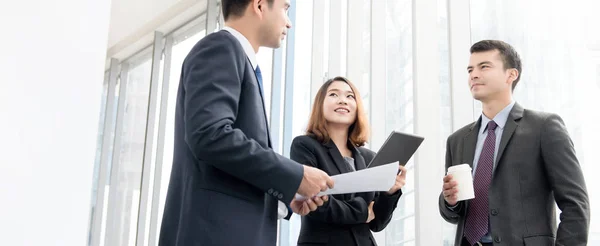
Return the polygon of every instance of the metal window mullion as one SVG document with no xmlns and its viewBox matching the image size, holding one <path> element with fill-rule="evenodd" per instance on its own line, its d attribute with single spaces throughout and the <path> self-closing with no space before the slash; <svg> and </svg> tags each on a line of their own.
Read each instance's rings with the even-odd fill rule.
<svg viewBox="0 0 600 246">
<path fill-rule="evenodd" d="M 102 144 L 101 151 L 101 156 L 98 179 L 97 183 L 96 202 L 94 211 L 92 217 L 93 224 L 92 222 L 90 245 L 95 246 L 99 246 L 100 243 L 103 217 L 104 205 L 105 187 L 107 182 L 108 168 L 108 161 L 110 157 L 110 148 L 112 137 L 114 117 L 114 107 L 115 99 L 114 94 L 115 94 L 118 72 L 118 66 L 119 60 L 112 58 L 110 62 L 110 69 L 109 73 L 106 104 Z"/>
<path fill-rule="evenodd" d="M 160 111 L 159 116 L 157 142 L 155 171 L 154 176 L 152 201 L 150 222 L 149 239 L 148 245 L 151 246 L 157 245 L 155 236 L 158 230 L 158 219 L 160 197 L 161 189 L 162 169 L 163 160 L 166 124 L 168 109 L 170 79 L 171 62 L 172 56 L 173 36 L 168 36 L 165 43 L 164 56 L 165 56 L 163 69 Z"/>
<path fill-rule="evenodd" d="M 224 20 L 222 11 L 219 11 L 222 9 L 221 0 L 218 0 L 217 6 L 218 22 L 218 28 L 221 29 L 224 27 Z"/>
<path fill-rule="evenodd" d="M 127 104 L 127 91 L 129 64 L 123 63 L 121 66 L 120 80 L 119 85 L 119 98 L 117 108 L 115 136 L 113 144 L 113 152 L 110 171 L 108 204 L 107 213 L 106 234 L 105 241 L 105 245 L 119 245 L 117 234 L 121 232 L 117 230 L 118 226 L 114 224 L 119 222 L 116 217 L 117 212 L 116 207 L 118 201 L 117 197 L 118 191 L 118 175 L 120 171 L 120 154 L 122 133 L 124 126 L 123 122 L 126 104 Z"/>
<path fill-rule="evenodd" d="M 218 21 L 219 9 L 220 11 L 218 0 L 207 0 L 206 17 L 206 33 L 207 35 L 215 31 L 217 27 Z"/>
<path fill-rule="evenodd" d="M 140 199 L 138 218 L 136 244 L 138 246 L 144 246 L 144 240 L 145 241 L 147 213 L 149 197 L 149 190 L 151 182 L 151 176 L 152 160 L 156 118 L 156 110 L 158 95 L 158 90 L 160 70 L 160 66 L 164 41 L 163 38 L 163 34 L 159 32 L 154 32 L 154 41 L 152 57 L 152 64 L 148 104 L 144 146 L 144 152 L 142 166 L 142 173 Z"/>
</svg>

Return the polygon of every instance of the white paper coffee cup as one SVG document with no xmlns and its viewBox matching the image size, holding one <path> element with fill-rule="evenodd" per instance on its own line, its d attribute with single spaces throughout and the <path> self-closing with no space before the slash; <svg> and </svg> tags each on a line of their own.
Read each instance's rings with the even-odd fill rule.
<svg viewBox="0 0 600 246">
<path fill-rule="evenodd" d="M 458 165 L 452 166 L 448 168 L 448 175 L 452 174 L 453 178 L 457 183 L 457 191 L 458 189 L 457 197 L 457 201 L 472 199 L 475 197 L 474 192 L 473 182 L 472 171 L 471 167 L 467 164 L 462 164 Z"/>
</svg>

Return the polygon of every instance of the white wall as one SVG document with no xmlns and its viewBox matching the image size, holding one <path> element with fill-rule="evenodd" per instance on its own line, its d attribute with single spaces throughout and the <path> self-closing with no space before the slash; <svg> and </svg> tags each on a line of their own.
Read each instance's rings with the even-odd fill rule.
<svg viewBox="0 0 600 246">
<path fill-rule="evenodd" d="M 0 28 L 2 32 L 0 58 L 0 236 L 0 245 L 43 245 L 78 246 L 86 244 L 89 219 L 92 180 L 99 112 L 110 12 L 110 0 L 35 0 L 31 1 L 9 1 L 0 3 Z"/>
</svg>

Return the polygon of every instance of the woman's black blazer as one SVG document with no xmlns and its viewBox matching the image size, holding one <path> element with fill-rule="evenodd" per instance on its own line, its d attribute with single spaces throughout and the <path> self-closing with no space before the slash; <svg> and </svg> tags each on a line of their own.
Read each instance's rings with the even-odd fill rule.
<svg viewBox="0 0 600 246">
<path fill-rule="evenodd" d="M 377 232 L 383 230 L 391 220 L 394 210 L 401 195 L 401 189 L 393 195 L 389 195 L 385 192 L 370 192 L 350 194 L 330 195 L 328 202 L 314 211 L 303 217 L 298 244 L 303 246 L 312 245 L 333 245 L 348 246 L 355 245 L 360 246 L 377 245 L 371 231 Z M 322 143 L 310 136 L 298 136 L 292 142 L 290 154 L 291 159 L 302 164 L 313 166 L 326 172 L 331 176 L 352 171 L 333 142 Z M 373 159 L 376 153 L 366 148 L 353 146 L 348 140 L 348 146 L 352 152 L 355 162 L 356 170 L 366 169 L 366 164 Z M 373 209 L 376 218 L 367 224 L 368 212 L 368 206 L 371 201 L 375 201 Z"/>
</svg>

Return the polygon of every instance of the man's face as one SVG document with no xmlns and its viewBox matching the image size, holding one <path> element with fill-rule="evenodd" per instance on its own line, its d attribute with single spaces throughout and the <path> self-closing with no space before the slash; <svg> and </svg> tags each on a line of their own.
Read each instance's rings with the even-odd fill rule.
<svg viewBox="0 0 600 246">
<path fill-rule="evenodd" d="M 512 82 L 517 78 L 513 76 L 516 69 L 504 69 L 502 58 L 498 50 L 490 50 L 492 51 L 476 52 L 471 55 L 467 70 L 469 74 L 469 78 L 468 82 L 472 95 L 475 99 L 483 102 L 500 98 L 512 92 Z"/>
<path fill-rule="evenodd" d="M 272 5 L 270 8 L 267 0 L 259 0 L 263 17 L 260 32 L 261 46 L 272 48 L 278 48 L 281 46 L 281 42 L 285 37 L 289 28 L 291 28 L 291 23 L 287 15 L 290 4 L 290 0 L 274 0 Z"/>
</svg>

